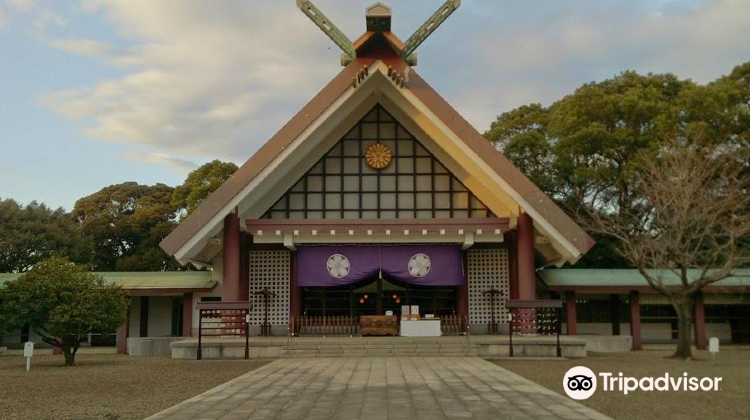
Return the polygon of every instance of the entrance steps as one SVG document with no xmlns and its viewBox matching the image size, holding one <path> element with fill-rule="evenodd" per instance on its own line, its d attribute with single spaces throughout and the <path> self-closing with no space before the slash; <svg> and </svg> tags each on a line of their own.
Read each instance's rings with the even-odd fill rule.
<svg viewBox="0 0 750 420">
<path fill-rule="evenodd" d="M 451 340 L 448 336 L 441 340 L 422 340 L 405 337 L 395 338 L 360 338 L 354 342 L 332 338 L 325 338 L 317 341 L 293 339 L 287 344 L 282 347 L 280 357 L 285 358 L 312 357 L 361 357 L 372 356 L 383 357 L 436 356 L 479 356 L 477 348 L 465 339 Z"/>
<path fill-rule="evenodd" d="M 480 357 L 488 358 L 509 356 L 509 340 L 507 336 L 495 335 L 473 335 L 469 336 L 413 337 L 287 337 L 283 336 L 267 337 L 250 337 L 248 345 L 248 356 L 253 359 L 264 358 L 373 357 Z M 202 354 L 204 359 L 222 359 L 245 358 L 245 340 L 234 337 L 203 339 Z M 515 357 L 556 357 L 556 338 L 547 336 L 528 337 L 514 337 L 513 344 Z M 587 341 L 576 337 L 566 336 L 561 338 L 562 356 L 570 358 L 586 357 L 587 349 Z M 197 339 L 192 338 L 171 343 L 172 358 L 185 359 L 197 359 Z"/>
</svg>

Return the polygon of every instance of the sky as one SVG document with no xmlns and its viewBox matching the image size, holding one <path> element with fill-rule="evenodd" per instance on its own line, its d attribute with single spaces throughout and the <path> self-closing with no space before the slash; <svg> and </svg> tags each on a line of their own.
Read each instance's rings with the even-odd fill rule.
<svg viewBox="0 0 750 420">
<path fill-rule="evenodd" d="M 296 6 L 293 0 L 0 0 L 0 197 L 27 203 L 33 200 L 70 210 L 77 199 L 112 184 L 123 182 L 181 184 L 190 170 L 214 158 L 242 164 L 340 70 L 340 51 Z M 734 66 L 750 60 L 750 0 L 463 0 L 461 7 L 417 50 L 420 60 L 415 70 L 482 133 L 498 114 L 528 103 L 549 104 L 574 91 L 580 84 L 609 78 L 628 68 L 643 73 L 671 72 L 703 84 L 731 71 Z M 352 40 L 365 30 L 364 11 L 373 0 L 313 0 L 318 7 Z M 442 4 L 441 0 L 391 0 L 394 31 L 403 41 Z"/>
</svg>

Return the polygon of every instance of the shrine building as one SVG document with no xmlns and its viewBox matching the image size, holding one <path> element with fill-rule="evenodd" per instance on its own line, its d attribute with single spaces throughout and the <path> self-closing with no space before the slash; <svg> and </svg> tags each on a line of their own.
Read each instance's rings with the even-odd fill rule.
<svg viewBox="0 0 750 420">
<path fill-rule="evenodd" d="M 414 69 L 418 61 L 414 50 L 460 5 L 458 0 L 448 1 L 404 43 L 391 30 L 391 9 L 379 2 L 366 9 L 367 30 L 352 43 L 311 2 L 299 0 L 298 7 L 342 49 L 342 70 L 219 188 L 162 241 L 162 248 L 181 263 L 211 268 L 216 286 L 210 293 L 191 293 L 192 305 L 200 301 L 252 302 L 251 327 L 255 333 L 263 320 L 266 297 L 271 334 L 286 334 L 293 320 L 315 317 L 357 317 L 390 313 L 400 315 L 403 306 L 418 306 L 419 316 L 464 317 L 475 334 L 486 330 L 491 320 L 490 305 L 494 305 L 498 323 L 507 318 L 504 300 L 536 300 L 535 269 L 574 263 L 594 245 L 594 240 L 444 100 Z M 492 303 L 486 294 L 494 290 L 496 298 Z M 196 314 L 191 314 L 193 330 L 197 328 Z"/>
<path fill-rule="evenodd" d="M 118 352 L 196 358 L 196 344 L 206 331 L 199 313 L 214 308 L 242 308 L 250 313 L 236 325 L 222 313 L 203 319 L 221 324 L 215 336 L 240 354 L 218 353 L 211 357 L 241 357 L 248 338 L 226 337 L 226 333 L 254 336 L 254 357 L 277 357 L 297 351 L 291 337 L 306 336 L 299 345 L 333 345 L 331 340 L 314 337 L 381 335 L 422 336 L 463 335 L 463 341 L 446 338 L 460 354 L 482 354 L 479 346 L 512 349 L 510 331 L 532 301 L 536 305 L 533 332 L 521 321 L 519 336 L 565 333 L 562 355 L 579 357 L 588 351 L 623 351 L 642 348 L 643 343 L 671 343 L 676 339 L 677 317 L 666 298 L 654 291 L 636 269 L 554 269 L 575 264 L 595 243 L 587 234 L 424 81 L 414 69 L 417 63 L 416 49 L 459 5 L 459 0 L 448 0 L 404 43 L 391 30 L 391 8 L 377 2 L 366 10 L 366 32 L 352 42 L 308 0 L 298 0 L 298 7 L 342 50 L 342 70 L 254 155 L 161 242 L 162 248 L 182 264 L 208 269 L 203 271 L 98 273 L 108 283 L 120 285 L 131 297 L 127 321 L 115 332 L 93 331 L 85 346 L 118 346 Z M 750 343 L 750 272 L 741 269 L 741 274 L 705 288 L 696 296 L 693 322 L 696 347 L 705 348 L 708 337 L 716 337 L 725 343 Z M 0 349 L 39 339 L 28 325 L 0 336 Z M 554 336 L 543 342 L 532 336 L 544 355 L 554 355 Z M 0 286 L 19 277 L 20 273 L 0 273 Z M 540 314 L 554 303 L 554 318 L 545 319 Z M 276 353 L 260 353 L 261 346 L 276 347 Z M 395 338 L 379 342 L 404 345 L 405 341 Z M 680 281 L 668 276 L 667 285 Z"/>
</svg>

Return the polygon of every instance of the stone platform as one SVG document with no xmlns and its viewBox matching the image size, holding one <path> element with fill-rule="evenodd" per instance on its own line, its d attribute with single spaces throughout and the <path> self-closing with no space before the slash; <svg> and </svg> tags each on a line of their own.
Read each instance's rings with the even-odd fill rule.
<svg viewBox="0 0 750 420">
<path fill-rule="evenodd" d="M 369 356 L 382 357 L 417 356 L 435 357 L 458 356 L 474 356 L 488 358 L 509 356 L 509 340 L 507 336 L 478 335 L 469 337 L 457 336 L 431 337 L 251 337 L 249 344 L 249 358 L 347 357 L 365 357 Z M 556 337 L 537 336 L 539 337 L 514 337 L 514 357 L 556 357 Z M 203 359 L 244 358 L 245 339 L 229 338 L 226 339 L 207 339 L 203 341 Z M 586 357 L 587 340 L 578 337 L 561 336 L 562 357 L 577 358 Z M 186 359 L 197 359 L 197 338 L 171 342 L 171 358 Z"/>
</svg>

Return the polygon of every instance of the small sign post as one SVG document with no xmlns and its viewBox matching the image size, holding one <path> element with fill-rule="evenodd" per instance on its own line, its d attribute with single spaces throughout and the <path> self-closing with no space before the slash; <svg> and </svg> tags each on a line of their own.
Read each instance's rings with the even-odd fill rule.
<svg viewBox="0 0 750 420">
<path fill-rule="evenodd" d="M 26 371 L 28 372 L 30 369 L 31 363 L 31 359 L 33 355 L 34 347 L 34 342 L 28 342 L 24 343 L 24 350 L 23 354 L 26 359 Z"/>
<path fill-rule="evenodd" d="M 713 359 L 716 355 L 719 351 L 719 339 L 716 337 L 711 337 L 709 340 L 709 351 Z"/>
</svg>

